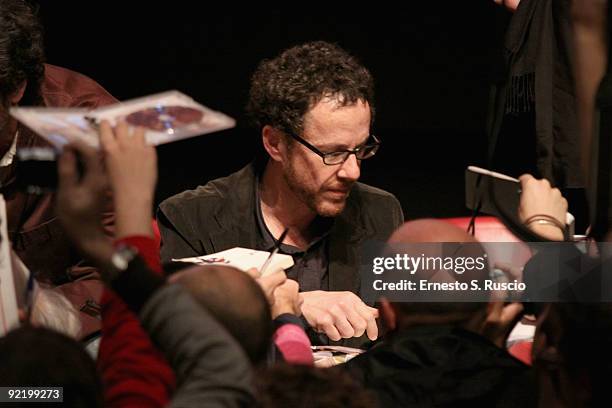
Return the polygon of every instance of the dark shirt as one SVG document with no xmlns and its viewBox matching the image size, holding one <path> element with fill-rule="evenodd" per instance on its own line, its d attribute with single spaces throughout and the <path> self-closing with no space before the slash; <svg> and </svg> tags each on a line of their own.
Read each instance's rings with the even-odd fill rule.
<svg viewBox="0 0 612 408">
<path fill-rule="evenodd" d="M 287 277 L 298 282 L 300 287 L 300 291 L 329 290 L 328 267 L 328 239 L 329 233 L 333 224 L 333 219 L 328 219 L 319 217 L 314 220 L 313 229 L 318 232 L 305 250 L 286 244 L 281 244 L 279 253 L 290 255 L 294 258 L 294 266 L 286 270 Z M 259 191 L 259 183 L 256 177 L 255 193 L 255 214 L 257 225 L 257 246 L 255 249 L 268 251 L 272 251 L 275 245 L 275 239 L 270 232 L 265 223 L 261 209 L 261 205 Z"/>
</svg>

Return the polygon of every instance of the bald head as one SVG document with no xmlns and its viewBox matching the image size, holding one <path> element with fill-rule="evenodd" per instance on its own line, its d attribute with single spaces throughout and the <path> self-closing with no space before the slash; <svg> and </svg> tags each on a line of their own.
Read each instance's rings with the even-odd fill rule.
<svg viewBox="0 0 612 408">
<path fill-rule="evenodd" d="M 390 243 L 425 243 L 448 242 L 478 243 L 478 241 L 471 235 L 456 226 L 444 221 L 433 219 L 421 219 L 407 222 L 398 228 L 391 236 L 388 241 Z"/>
<path fill-rule="evenodd" d="M 393 233 L 387 243 L 394 245 L 398 251 L 401 250 L 401 244 L 416 244 L 439 243 L 443 245 L 424 245 L 419 248 L 419 254 L 432 257 L 470 258 L 474 259 L 485 256 L 484 249 L 473 236 L 456 226 L 442 220 L 430 219 L 420 219 L 406 222 Z M 399 319 L 405 318 L 410 321 L 413 316 L 436 315 L 435 321 L 445 323 L 463 320 L 468 316 L 484 308 L 487 304 L 471 302 L 418 302 L 397 302 L 392 304 Z M 460 274 L 443 269 L 426 270 L 422 269 L 416 271 L 416 277 L 432 282 L 469 282 L 473 280 L 481 281 L 488 278 L 488 268 L 479 269 L 475 268 Z M 456 293 L 455 300 L 459 297 Z"/>
<path fill-rule="evenodd" d="M 177 273 L 171 277 L 171 281 L 183 285 L 199 303 L 205 307 L 230 333 L 242 346 L 253 363 L 257 364 L 265 360 L 271 342 L 272 330 L 272 321 L 269 304 L 263 292 L 257 282 L 246 273 L 232 267 L 211 265 L 212 266 L 196 266 Z"/>
</svg>

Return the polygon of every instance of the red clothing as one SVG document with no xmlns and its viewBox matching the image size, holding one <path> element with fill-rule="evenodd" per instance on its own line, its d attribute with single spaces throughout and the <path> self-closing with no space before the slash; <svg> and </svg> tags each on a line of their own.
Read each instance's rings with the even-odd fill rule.
<svg viewBox="0 0 612 408">
<path fill-rule="evenodd" d="M 511 346 L 508 350 L 510 354 L 524 363 L 530 366 L 532 365 L 532 351 L 533 341 L 524 341 L 515 344 Z"/>
<path fill-rule="evenodd" d="M 16 181 L 18 169 L 16 158 L 10 166 L 0 168 L 0 191 L 6 202 L 7 220 L 2 220 L 7 226 L 10 239 L 13 244 L 13 248 L 19 257 L 39 281 L 59 285 L 79 279 L 96 277 L 97 271 L 83 262 L 81 257 L 65 234 L 55 213 L 55 193 L 31 194 L 21 191 Z M 117 102 L 112 96 L 93 80 L 79 73 L 63 68 L 45 64 L 44 76 L 40 91 L 42 98 L 42 105 L 46 107 L 78 107 L 92 109 Z M 17 150 L 35 147 L 49 147 L 48 143 L 24 125 L 18 124 Z M 112 236 L 113 215 L 111 211 L 111 199 L 106 204 L 108 211 L 102 216 L 107 235 Z M 94 299 L 83 299 L 82 304 L 74 304 L 79 311 L 89 300 L 98 302 Z"/>
<path fill-rule="evenodd" d="M 32 194 L 22 190 L 17 182 L 18 174 L 18 161 L 15 157 L 11 164 L 0 168 L 0 191 L 6 203 L 6 219 L 1 221 L 7 226 L 10 241 L 16 254 L 33 274 L 38 281 L 56 286 L 79 312 L 81 331 L 77 339 L 83 340 L 96 334 L 100 329 L 98 302 L 103 289 L 103 283 L 96 279 L 98 275 L 97 270 L 82 260 L 81 254 L 75 249 L 56 216 L 55 209 L 55 193 Z M 76 107 L 92 109 L 118 102 L 109 93 L 93 80 L 79 73 L 60 67 L 44 64 L 44 73 L 39 91 L 41 99 L 38 103 L 42 106 L 59 108 Z M 16 140 L 18 152 L 26 148 L 43 147 L 50 146 L 45 140 L 23 124 L 18 122 Z M 111 209 L 111 200 L 108 199 L 102 221 L 107 235 L 112 236 L 113 215 Z"/>
<path fill-rule="evenodd" d="M 151 342 L 149 337 L 140 324 L 137 316 L 131 312 L 123 301 L 109 289 L 105 289 L 102 299 L 102 335 L 98 357 L 98 368 L 101 373 L 105 391 L 105 407 L 165 407 L 169 401 L 176 387 L 175 376 L 164 356 Z M 293 324 L 286 324 L 275 330 L 274 341 L 287 363 L 313 365 L 313 359 L 308 338 L 300 326 Z M 135 236 L 117 240 L 116 245 L 125 244 L 135 247 L 152 271 L 162 274 L 157 241 L 154 237 Z"/>
<path fill-rule="evenodd" d="M 102 334 L 98 358 L 98 367 L 101 374 L 104 386 L 105 407 L 163 407 L 167 405 L 176 387 L 174 374 L 162 353 L 152 344 L 148 335 L 141 326 L 138 318 L 117 295 L 106 288 L 102 298 Z M 136 236 L 119 240 L 116 244 L 125 244 L 136 247 L 147 264 L 154 272 L 162 273 L 156 241 L 150 237 Z"/>
</svg>

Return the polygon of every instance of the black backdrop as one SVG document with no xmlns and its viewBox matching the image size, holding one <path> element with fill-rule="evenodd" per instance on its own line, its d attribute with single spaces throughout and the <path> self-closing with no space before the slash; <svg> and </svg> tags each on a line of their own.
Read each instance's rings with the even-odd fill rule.
<svg viewBox="0 0 612 408">
<path fill-rule="evenodd" d="M 348 3 L 343 9 L 332 9 L 325 5 L 294 3 L 283 8 L 245 9 L 237 4 L 211 9 L 209 3 L 176 1 L 146 2 L 39 1 L 41 17 L 46 31 L 47 60 L 51 63 L 73 69 L 92 77 L 120 100 L 172 89 L 183 91 L 202 103 L 237 118 L 238 126 L 234 129 L 158 147 L 160 172 L 157 201 L 237 169 L 249 161 L 258 136 L 246 123 L 244 112 L 250 75 L 261 58 L 273 56 L 286 47 L 305 41 L 324 40 L 335 42 L 357 56 L 372 72 L 376 81 L 377 118 L 374 129 L 383 142 L 379 155 L 362 165 L 362 181 L 393 192 L 400 200 L 407 218 L 465 215 L 463 171 L 468 164 L 484 164 L 486 148 L 485 124 L 489 87 L 498 49 L 508 15 L 488 0 L 437 1 L 415 8 L 414 2 L 405 2 L 401 8 L 373 3 L 362 9 Z"/>
</svg>

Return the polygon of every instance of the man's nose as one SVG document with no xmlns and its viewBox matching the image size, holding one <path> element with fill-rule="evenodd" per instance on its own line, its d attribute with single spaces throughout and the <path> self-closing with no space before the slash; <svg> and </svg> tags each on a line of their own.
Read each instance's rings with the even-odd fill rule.
<svg viewBox="0 0 612 408">
<path fill-rule="evenodd" d="M 359 162 L 354 154 L 350 154 L 346 161 L 342 165 L 338 172 L 338 178 L 349 181 L 357 181 L 360 176 L 360 160 Z"/>
</svg>

